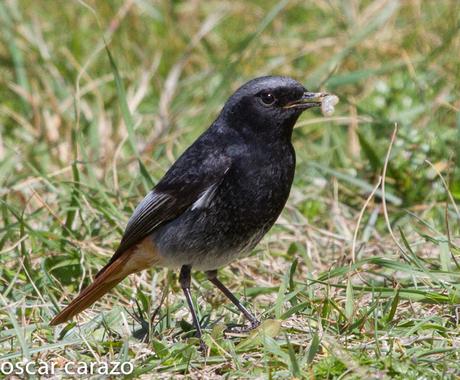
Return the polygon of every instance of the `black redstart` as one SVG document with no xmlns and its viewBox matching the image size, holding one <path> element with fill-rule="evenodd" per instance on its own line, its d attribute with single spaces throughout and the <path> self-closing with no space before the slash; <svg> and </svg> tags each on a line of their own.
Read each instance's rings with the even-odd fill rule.
<svg viewBox="0 0 460 380">
<path fill-rule="evenodd" d="M 110 261 L 97 274 L 93 283 L 86 288 L 63 310 L 49 324 L 56 325 L 68 320 L 92 304 L 127 276 L 153 266 L 180 268 L 180 283 L 190 309 L 197 335 L 201 339 L 201 327 L 192 303 L 190 288 L 192 268 L 206 272 L 208 279 L 228 297 L 250 322 L 252 328 L 260 323 L 217 278 L 217 269 L 222 267 L 248 254 L 275 223 L 288 198 L 295 171 L 295 154 L 291 141 L 293 127 L 303 111 L 312 107 L 321 106 L 325 99 L 332 99 L 328 94 L 308 92 L 299 82 L 287 77 L 267 76 L 249 81 L 237 90 L 228 100 L 217 118 L 207 130 L 186 150 L 136 208 L 128 223 L 120 244 Z"/>
</svg>

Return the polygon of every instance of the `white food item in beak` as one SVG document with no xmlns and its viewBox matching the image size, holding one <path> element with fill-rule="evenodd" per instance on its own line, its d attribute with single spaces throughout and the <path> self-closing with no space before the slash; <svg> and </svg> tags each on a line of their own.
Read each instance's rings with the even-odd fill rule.
<svg viewBox="0 0 460 380">
<path fill-rule="evenodd" d="M 335 109 L 335 105 L 339 102 L 339 98 L 335 95 L 326 95 L 322 100 L 321 105 L 321 109 L 323 116 L 330 116 L 334 113 Z"/>
</svg>

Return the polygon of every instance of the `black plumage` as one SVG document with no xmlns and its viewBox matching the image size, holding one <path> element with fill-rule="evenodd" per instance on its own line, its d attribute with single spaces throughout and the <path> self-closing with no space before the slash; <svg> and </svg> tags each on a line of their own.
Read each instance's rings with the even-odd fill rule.
<svg viewBox="0 0 460 380">
<path fill-rule="evenodd" d="M 110 262 L 98 273 L 96 281 L 53 320 L 52 324 L 63 322 L 82 310 L 101 296 L 102 288 L 106 291 L 128 274 L 153 265 L 182 268 L 180 278 L 199 336 L 201 332 L 190 298 L 190 268 L 206 271 L 210 280 L 227 295 L 254 325 L 258 323 L 257 319 L 237 301 L 215 276 L 217 269 L 250 252 L 276 221 L 288 198 L 295 171 L 295 154 L 291 141 L 293 127 L 301 113 L 306 109 L 320 105 L 325 94 L 309 93 L 298 81 L 285 77 L 262 77 L 253 80 L 240 87 L 229 99 L 215 121 L 178 159 L 155 187 L 138 206 L 130 219 L 120 244 Z"/>
</svg>

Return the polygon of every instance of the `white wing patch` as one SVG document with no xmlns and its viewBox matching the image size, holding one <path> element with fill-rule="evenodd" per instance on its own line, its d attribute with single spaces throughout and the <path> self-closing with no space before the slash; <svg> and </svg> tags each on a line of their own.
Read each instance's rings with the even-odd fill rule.
<svg viewBox="0 0 460 380">
<path fill-rule="evenodd" d="M 217 182 L 213 184 L 204 191 L 202 192 L 200 196 L 192 205 L 191 210 L 207 208 L 210 204 L 215 194 L 217 189 L 221 183 L 223 179 L 223 175 L 222 178 Z M 225 170 L 223 174 L 224 175 L 227 173 L 230 168 L 230 166 L 228 166 Z"/>
<path fill-rule="evenodd" d="M 207 208 L 215 194 L 218 184 L 213 184 L 213 185 L 206 189 L 200 196 L 193 204 L 191 208 L 191 210 Z"/>
</svg>

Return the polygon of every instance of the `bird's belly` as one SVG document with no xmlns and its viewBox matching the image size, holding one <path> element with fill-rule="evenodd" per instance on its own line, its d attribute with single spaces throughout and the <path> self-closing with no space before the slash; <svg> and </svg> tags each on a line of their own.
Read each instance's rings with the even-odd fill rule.
<svg viewBox="0 0 460 380">
<path fill-rule="evenodd" d="M 285 201 L 275 207 L 269 204 L 261 205 L 254 201 L 248 205 L 214 202 L 207 209 L 189 210 L 180 217 L 158 228 L 151 236 L 162 258 L 161 265 L 174 268 L 184 265 L 190 265 L 196 269 L 206 271 L 220 268 L 239 258 L 249 254 L 275 222 Z"/>
<path fill-rule="evenodd" d="M 195 269 L 204 271 L 217 269 L 224 266 L 237 259 L 246 256 L 253 249 L 266 233 L 271 225 L 260 228 L 256 231 L 237 228 L 226 228 L 220 225 L 221 229 L 209 226 L 208 230 L 196 223 L 192 226 L 187 223 L 180 226 L 165 226 L 154 233 L 150 237 L 158 249 L 159 255 L 161 256 L 160 265 L 171 268 L 175 268 L 185 265 L 190 265 Z"/>
<path fill-rule="evenodd" d="M 178 251 L 172 250 L 174 251 L 166 251 L 162 253 L 163 257 L 161 262 L 163 267 L 174 269 L 179 268 L 184 265 L 189 265 L 195 269 L 201 271 L 208 271 L 217 269 L 225 266 L 239 258 L 241 256 L 232 251 L 220 251 L 218 252 L 214 251 L 200 252 L 200 254 L 193 254 L 190 252 Z"/>
</svg>

